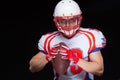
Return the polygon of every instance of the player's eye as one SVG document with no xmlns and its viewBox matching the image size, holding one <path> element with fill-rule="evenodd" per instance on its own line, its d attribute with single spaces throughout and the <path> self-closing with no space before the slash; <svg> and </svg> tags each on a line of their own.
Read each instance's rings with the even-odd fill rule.
<svg viewBox="0 0 120 80">
<path fill-rule="evenodd" d="M 59 24 L 62 25 L 66 26 L 65 25 L 67 24 L 67 20 L 61 19 L 63 20 L 59 20 Z"/>
</svg>

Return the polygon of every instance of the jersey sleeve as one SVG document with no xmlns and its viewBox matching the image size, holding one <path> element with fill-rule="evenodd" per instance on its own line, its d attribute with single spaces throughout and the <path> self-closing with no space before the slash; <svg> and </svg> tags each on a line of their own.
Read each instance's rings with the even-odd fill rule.
<svg viewBox="0 0 120 80">
<path fill-rule="evenodd" d="M 45 39 L 45 35 L 42 35 L 38 42 L 38 48 L 42 53 L 47 54 L 47 52 L 45 52 L 44 47 Z"/>
<path fill-rule="evenodd" d="M 98 50 L 100 50 L 106 46 L 106 39 L 102 32 L 99 30 L 94 29 L 90 31 L 92 32 L 94 37 L 94 42 L 93 40 L 94 45 L 92 46 L 93 48 L 92 47 L 92 52 Z"/>
<path fill-rule="evenodd" d="M 38 42 L 38 49 L 40 50 L 44 50 L 44 37 L 46 36 L 42 35 Z"/>
<path fill-rule="evenodd" d="M 47 45 L 48 37 L 50 37 L 52 34 L 52 32 L 48 33 L 47 33 L 43 35 L 42 35 L 38 42 L 38 48 L 42 53 L 47 54 L 48 52 L 48 43 Z"/>
</svg>

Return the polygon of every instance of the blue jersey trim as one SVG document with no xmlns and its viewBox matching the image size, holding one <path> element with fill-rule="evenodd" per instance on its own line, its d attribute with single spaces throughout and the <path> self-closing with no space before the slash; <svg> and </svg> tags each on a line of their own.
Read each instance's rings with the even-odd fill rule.
<svg viewBox="0 0 120 80">
<path fill-rule="evenodd" d="M 93 80 L 91 79 L 90 78 L 88 72 L 86 75 L 86 79 L 84 80 Z"/>
<path fill-rule="evenodd" d="M 96 49 L 91 51 L 90 53 L 96 52 L 101 50 L 103 48 L 96 48 Z"/>
<path fill-rule="evenodd" d="M 46 55 L 48 54 L 42 50 L 39 51 Z"/>
</svg>

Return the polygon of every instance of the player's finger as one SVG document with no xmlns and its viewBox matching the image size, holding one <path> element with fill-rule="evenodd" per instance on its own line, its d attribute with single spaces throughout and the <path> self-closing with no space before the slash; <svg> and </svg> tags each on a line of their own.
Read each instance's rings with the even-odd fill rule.
<svg viewBox="0 0 120 80">
<path fill-rule="evenodd" d="M 68 47 L 69 46 L 63 45 L 61 47 L 67 50 L 71 49 Z"/>
<path fill-rule="evenodd" d="M 60 44 L 56 44 L 55 43 L 54 48 L 56 48 L 60 47 Z"/>
<path fill-rule="evenodd" d="M 56 52 L 50 52 L 50 54 L 55 55 L 59 54 Z"/>
<path fill-rule="evenodd" d="M 61 58 L 65 60 L 66 60 L 70 59 L 66 56 L 62 56 Z"/>
<path fill-rule="evenodd" d="M 64 56 L 69 55 L 65 52 L 61 52 L 58 54 L 60 54 Z"/>
<path fill-rule="evenodd" d="M 57 48 L 52 48 L 50 52 L 50 54 L 54 54 L 54 55 L 58 54 L 59 49 Z"/>
</svg>

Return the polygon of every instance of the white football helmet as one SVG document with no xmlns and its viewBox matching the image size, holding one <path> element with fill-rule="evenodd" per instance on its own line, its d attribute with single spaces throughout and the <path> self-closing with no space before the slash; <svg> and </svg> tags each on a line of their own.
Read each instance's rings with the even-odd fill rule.
<svg viewBox="0 0 120 80">
<path fill-rule="evenodd" d="M 61 32 L 62 32 L 63 35 L 69 38 L 73 37 L 77 32 L 80 27 L 80 26 L 82 19 L 82 14 L 81 16 L 82 12 L 78 4 L 73 0 L 62 0 L 59 2 L 58 3 L 55 8 L 53 16 L 54 16 L 54 21 L 56 25 L 58 30 Z"/>
</svg>

